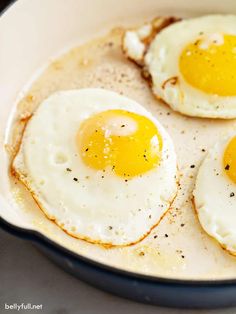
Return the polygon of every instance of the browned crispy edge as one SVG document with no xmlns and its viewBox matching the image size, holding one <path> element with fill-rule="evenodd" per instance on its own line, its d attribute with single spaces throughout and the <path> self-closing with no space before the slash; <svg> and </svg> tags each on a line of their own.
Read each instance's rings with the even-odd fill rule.
<svg viewBox="0 0 236 314">
<path fill-rule="evenodd" d="M 201 228 L 203 232 L 207 234 L 212 240 L 214 240 L 215 243 L 217 243 L 217 245 L 221 247 L 224 251 L 231 255 L 231 256 L 236 257 L 236 252 L 233 252 L 228 249 L 222 244 L 214 237 L 205 230 L 202 225 L 199 218 L 198 213 L 197 207 L 196 205 L 194 196 L 192 196 L 192 200 L 191 198 L 193 208 L 194 210 L 194 212 L 197 217 L 197 219 Z"/>
</svg>

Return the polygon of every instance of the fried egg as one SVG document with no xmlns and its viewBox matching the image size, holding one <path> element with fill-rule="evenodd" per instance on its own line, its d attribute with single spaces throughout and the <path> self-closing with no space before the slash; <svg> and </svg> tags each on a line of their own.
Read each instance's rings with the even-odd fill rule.
<svg viewBox="0 0 236 314">
<path fill-rule="evenodd" d="M 139 104 L 128 98 L 104 89 L 83 89 L 57 92 L 42 102 L 26 126 L 19 150 L 12 164 L 13 173 L 23 182 L 47 217 L 55 221 L 64 231 L 73 236 L 94 243 L 117 246 L 133 244 L 145 237 L 158 222 L 170 206 L 177 192 L 177 175 L 176 156 L 173 143 L 165 130 L 156 119 Z"/>
<path fill-rule="evenodd" d="M 236 135 L 234 135 L 220 141 L 210 150 L 201 165 L 197 176 L 194 193 L 194 201 L 196 210 L 201 224 L 207 233 L 213 237 L 225 248 L 234 255 L 236 255 Z"/>
<path fill-rule="evenodd" d="M 147 24 L 139 29 L 126 32 L 123 41 L 123 49 L 127 56 L 143 67 L 143 72 L 146 77 L 150 78 L 153 92 L 157 97 L 167 103 L 172 109 L 186 115 L 193 116 L 213 118 L 222 118 L 227 119 L 236 117 L 236 16 L 232 15 L 211 15 L 180 21 L 179 21 L 157 32 L 151 24 Z M 145 26 L 146 34 L 142 30 Z M 149 25 L 149 34 L 146 33 Z"/>
</svg>

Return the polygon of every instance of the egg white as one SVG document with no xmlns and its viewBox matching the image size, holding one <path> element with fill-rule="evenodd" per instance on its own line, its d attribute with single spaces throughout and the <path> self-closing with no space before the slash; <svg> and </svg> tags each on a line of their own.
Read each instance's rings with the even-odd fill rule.
<svg viewBox="0 0 236 314">
<path fill-rule="evenodd" d="M 41 104 L 27 124 L 19 151 L 11 166 L 20 179 L 28 188 L 43 211 L 70 235 L 96 243 L 111 245 L 126 245 L 137 242 L 150 232 L 151 228 L 157 224 L 170 205 L 177 192 L 177 179 L 176 156 L 173 144 L 169 136 L 162 126 L 144 108 L 134 101 L 111 91 L 100 89 L 80 89 L 82 90 L 61 91 L 52 95 Z M 76 146 L 75 138 L 80 125 L 84 120 L 92 115 L 110 109 L 123 109 L 146 116 L 156 124 L 163 140 L 162 158 L 159 166 L 142 175 L 133 178 L 127 182 L 114 174 L 95 170 L 88 167 L 83 163 Z M 72 171 L 66 171 L 67 167 Z"/>
<path fill-rule="evenodd" d="M 142 62 L 146 73 L 149 73 L 152 83 L 152 88 L 153 92 L 158 98 L 163 100 L 173 109 L 185 115 L 214 118 L 222 118 L 227 119 L 236 117 L 236 96 L 220 96 L 206 93 L 193 87 L 186 82 L 179 69 L 179 58 L 182 52 L 188 44 L 192 43 L 199 38 L 199 34 L 203 32 L 205 37 L 218 36 L 221 34 L 227 34 L 236 35 L 236 16 L 232 15 L 210 15 L 181 21 L 175 23 L 165 28 L 155 36 L 151 42 L 150 46 L 142 47 L 143 43 L 139 34 L 141 27 L 135 31 L 126 31 L 124 44 L 127 56 L 137 62 L 141 62 L 140 58 L 144 58 Z"/>
<path fill-rule="evenodd" d="M 224 247 L 231 253 L 236 255 L 236 184 L 232 181 L 230 179 L 225 172 L 223 165 L 223 158 L 226 147 L 232 137 L 226 138 L 220 141 L 210 150 L 200 166 L 196 180 L 194 192 L 193 191 L 195 207 L 201 224 L 206 232 L 213 237 Z M 232 192 L 234 196 L 230 196 Z"/>
</svg>

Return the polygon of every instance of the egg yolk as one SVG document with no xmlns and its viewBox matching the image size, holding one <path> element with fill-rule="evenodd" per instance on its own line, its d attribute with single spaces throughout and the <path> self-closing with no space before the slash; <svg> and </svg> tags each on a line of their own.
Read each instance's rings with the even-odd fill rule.
<svg viewBox="0 0 236 314">
<path fill-rule="evenodd" d="M 179 59 L 179 69 L 184 78 L 191 86 L 201 90 L 202 91 L 211 94 L 215 94 L 221 96 L 236 96 L 236 36 L 234 35 L 213 34 L 207 38 L 201 37 L 193 43 L 188 44 L 182 52 Z"/>
<path fill-rule="evenodd" d="M 82 123 L 78 131 L 76 139 L 77 146 L 81 157 L 84 163 L 92 169 L 105 170 L 108 166 L 117 175 L 128 179 L 146 172 L 157 166 L 160 162 L 162 149 L 162 138 L 155 124 L 145 116 L 123 110 L 109 110 L 93 115 Z"/>
<path fill-rule="evenodd" d="M 223 160 L 224 164 L 224 168 L 226 173 L 233 182 L 236 183 L 236 136 L 231 139 L 231 140 L 228 144 L 224 153 L 224 158 Z"/>
</svg>

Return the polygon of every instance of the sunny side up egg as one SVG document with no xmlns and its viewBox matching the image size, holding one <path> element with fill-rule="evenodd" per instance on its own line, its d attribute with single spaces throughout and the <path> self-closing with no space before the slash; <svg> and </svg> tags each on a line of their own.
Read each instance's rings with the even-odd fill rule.
<svg viewBox="0 0 236 314">
<path fill-rule="evenodd" d="M 79 90 L 62 91 L 52 95 L 41 104 L 27 124 L 18 153 L 13 162 L 13 171 L 21 181 L 25 184 L 44 213 L 70 235 L 90 242 L 111 245 L 127 245 L 135 243 L 145 237 L 167 211 L 177 192 L 177 175 L 176 156 L 173 144 L 167 133 L 157 120 L 139 104 L 128 98 L 113 92 L 101 89 L 83 89 Z"/>
<path fill-rule="evenodd" d="M 196 210 L 201 224 L 207 233 L 213 237 L 225 248 L 234 255 L 236 255 L 236 136 L 230 137 L 231 138 L 224 139 L 215 145 L 208 153 L 201 165 L 197 177 L 194 192 L 194 201 Z"/>
<path fill-rule="evenodd" d="M 236 16 L 232 15 L 210 15 L 176 22 L 166 28 L 164 24 L 161 31 L 155 28 L 155 23 L 147 24 L 136 30 L 127 31 L 124 37 L 123 44 L 123 49 L 128 57 L 142 65 L 146 78 L 148 74 L 151 80 L 153 93 L 160 99 L 164 100 L 174 110 L 187 115 L 192 116 L 215 118 L 236 118 Z"/>
</svg>

